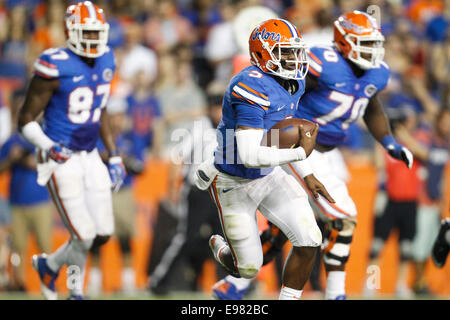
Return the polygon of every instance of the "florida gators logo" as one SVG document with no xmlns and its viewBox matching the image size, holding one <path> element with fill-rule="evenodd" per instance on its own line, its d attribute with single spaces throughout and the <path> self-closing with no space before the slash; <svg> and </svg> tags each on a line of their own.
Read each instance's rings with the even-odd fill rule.
<svg viewBox="0 0 450 320">
<path fill-rule="evenodd" d="M 266 41 L 270 39 L 273 41 L 280 41 L 281 37 L 280 33 L 270 32 L 266 31 L 265 27 L 262 31 L 258 31 L 253 34 L 252 39 L 253 40 L 255 40 L 261 37 L 261 39 L 266 40 Z"/>
</svg>

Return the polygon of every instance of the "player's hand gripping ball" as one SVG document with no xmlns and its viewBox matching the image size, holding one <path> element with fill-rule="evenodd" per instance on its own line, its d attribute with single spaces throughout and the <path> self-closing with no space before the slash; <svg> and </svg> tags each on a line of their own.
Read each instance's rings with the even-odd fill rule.
<svg viewBox="0 0 450 320">
<path fill-rule="evenodd" d="M 291 119 L 286 119 L 279 122 L 268 131 L 262 143 L 267 146 L 275 146 L 280 149 L 287 148 L 295 148 L 301 146 L 305 149 L 306 154 L 309 155 L 315 145 L 315 140 L 318 130 L 318 125 L 306 119 L 290 118 Z"/>
</svg>

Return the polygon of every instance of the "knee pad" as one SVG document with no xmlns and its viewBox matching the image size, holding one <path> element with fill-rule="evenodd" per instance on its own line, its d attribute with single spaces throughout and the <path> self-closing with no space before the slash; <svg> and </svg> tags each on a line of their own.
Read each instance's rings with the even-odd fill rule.
<svg viewBox="0 0 450 320">
<path fill-rule="evenodd" d="M 250 220 L 252 218 L 245 214 L 230 214 L 225 216 L 224 217 L 224 227 L 226 234 L 227 238 L 231 240 L 242 240 L 247 239 L 250 235 L 250 229 L 255 222 Z"/>
<path fill-rule="evenodd" d="M 345 264 L 348 260 L 350 251 L 350 245 L 352 241 L 353 233 L 354 229 L 356 226 L 356 218 L 349 218 L 347 219 L 341 219 L 333 220 L 328 226 L 327 230 L 325 231 L 324 242 L 322 246 L 324 254 L 323 258 L 325 263 L 329 265 L 340 266 Z"/>
<path fill-rule="evenodd" d="M 97 250 L 95 249 L 99 248 L 107 242 L 110 238 L 110 236 L 108 235 L 97 235 L 93 240 L 92 245 L 90 249 L 93 250 Z"/>
<path fill-rule="evenodd" d="M 239 274 L 242 278 L 251 279 L 255 277 L 258 273 L 261 267 L 261 264 L 257 265 L 248 263 L 244 265 L 238 265 L 238 268 Z"/>
</svg>

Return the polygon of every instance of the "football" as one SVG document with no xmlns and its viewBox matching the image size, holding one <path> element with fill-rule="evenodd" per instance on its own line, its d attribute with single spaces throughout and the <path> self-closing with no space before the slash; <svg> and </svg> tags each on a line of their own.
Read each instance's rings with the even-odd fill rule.
<svg viewBox="0 0 450 320">
<path fill-rule="evenodd" d="M 311 136 L 313 130 L 316 124 L 306 119 L 292 118 L 289 119 L 285 119 L 279 122 L 270 129 L 265 136 L 263 140 L 263 145 L 268 146 L 275 146 L 280 149 L 298 147 L 300 140 L 300 130 L 299 126 L 302 124 L 307 136 Z"/>
</svg>

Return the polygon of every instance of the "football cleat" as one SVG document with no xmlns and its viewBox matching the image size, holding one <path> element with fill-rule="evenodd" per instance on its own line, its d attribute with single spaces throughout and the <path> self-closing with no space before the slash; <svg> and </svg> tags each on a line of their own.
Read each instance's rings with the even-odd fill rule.
<svg viewBox="0 0 450 320">
<path fill-rule="evenodd" d="M 438 268 L 442 268 L 445 264 L 448 254 L 450 250 L 450 245 L 448 242 L 446 235 L 450 230 L 450 218 L 446 218 L 441 221 L 441 226 L 437 237 L 434 243 L 431 256 L 434 263 Z"/>
<path fill-rule="evenodd" d="M 67 300 L 84 300 L 83 296 L 81 295 L 70 294 L 67 298 Z"/>
<path fill-rule="evenodd" d="M 234 284 L 230 282 L 229 283 L 226 279 L 222 279 L 215 284 L 214 285 L 212 289 L 212 295 L 214 299 L 221 300 L 242 300 L 244 295 L 248 289 L 250 287 L 249 286 L 241 290 L 238 290 Z"/>
<path fill-rule="evenodd" d="M 215 260 L 220 263 L 227 272 L 231 275 L 235 277 L 240 278 L 240 276 L 238 272 L 237 271 L 230 268 L 225 264 L 223 262 L 221 258 L 221 253 L 224 249 L 229 248 L 227 243 L 222 236 L 218 235 L 212 235 L 209 240 L 209 244 L 210 248 L 213 253 Z"/>
<path fill-rule="evenodd" d="M 32 265 L 34 269 L 38 272 L 41 284 L 41 290 L 44 296 L 48 300 L 57 300 L 57 293 L 55 287 L 55 281 L 58 276 L 58 273 L 53 272 L 48 266 L 46 262 L 47 260 L 47 254 L 42 254 L 40 255 L 33 255 L 32 260 Z"/>
</svg>

